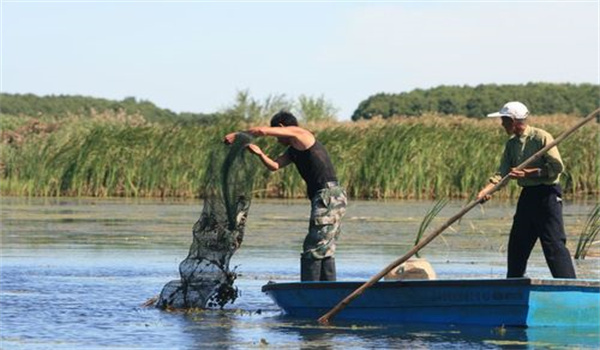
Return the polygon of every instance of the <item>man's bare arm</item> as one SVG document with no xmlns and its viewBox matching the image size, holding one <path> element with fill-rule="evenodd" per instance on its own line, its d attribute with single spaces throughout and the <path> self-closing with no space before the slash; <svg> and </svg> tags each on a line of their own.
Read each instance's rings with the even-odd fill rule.
<svg viewBox="0 0 600 350">
<path fill-rule="evenodd" d="M 271 136 L 281 138 L 289 138 L 294 148 L 301 150 L 305 150 L 313 145 L 315 141 L 314 135 L 309 131 L 300 127 L 294 126 L 287 126 L 285 127 L 258 127 L 250 128 L 247 132 L 255 136 Z"/>
<path fill-rule="evenodd" d="M 291 162 L 289 158 L 285 153 L 281 155 L 275 160 L 272 159 L 264 153 L 260 147 L 254 144 L 249 144 L 247 147 L 250 152 L 258 156 L 263 164 L 271 171 L 276 171 L 290 164 Z"/>
</svg>

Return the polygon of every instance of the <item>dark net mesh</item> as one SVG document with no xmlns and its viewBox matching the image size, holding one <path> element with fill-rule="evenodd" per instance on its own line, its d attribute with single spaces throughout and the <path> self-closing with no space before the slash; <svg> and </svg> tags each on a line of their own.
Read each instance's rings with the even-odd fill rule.
<svg viewBox="0 0 600 350">
<path fill-rule="evenodd" d="M 164 286 L 156 305 L 161 308 L 195 308 L 222 307 L 229 302 L 233 303 L 238 295 L 238 290 L 233 285 L 237 275 L 229 266 L 231 257 L 239 248 L 243 240 L 246 221 L 250 205 L 252 187 L 255 168 L 252 157 L 244 148 L 251 140 L 251 135 L 238 132 L 235 142 L 228 146 L 220 146 L 212 152 L 207 167 L 204 184 L 205 199 L 200 217 L 193 227 L 193 240 L 187 258 L 181 262 L 179 267 L 180 279 L 169 282 Z"/>
</svg>

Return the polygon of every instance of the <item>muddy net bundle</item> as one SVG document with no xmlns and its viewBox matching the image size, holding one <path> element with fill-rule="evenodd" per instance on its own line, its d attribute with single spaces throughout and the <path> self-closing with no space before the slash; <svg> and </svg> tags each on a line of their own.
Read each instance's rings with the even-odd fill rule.
<svg viewBox="0 0 600 350">
<path fill-rule="evenodd" d="M 229 268 L 230 259 L 241 245 L 244 237 L 244 231 L 251 200 L 251 194 L 255 168 L 251 154 L 244 150 L 253 137 L 244 133 L 238 133 L 233 144 L 228 146 L 220 146 L 211 153 L 206 169 L 204 181 L 204 202 L 200 217 L 193 227 L 193 239 L 187 258 L 179 264 L 180 279 L 171 281 L 164 286 L 156 303 L 159 308 L 174 308 L 178 309 L 223 307 L 229 302 L 233 303 L 238 295 L 238 289 L 233 285 L 237 275 L 234 269 Z"/>
</svg>

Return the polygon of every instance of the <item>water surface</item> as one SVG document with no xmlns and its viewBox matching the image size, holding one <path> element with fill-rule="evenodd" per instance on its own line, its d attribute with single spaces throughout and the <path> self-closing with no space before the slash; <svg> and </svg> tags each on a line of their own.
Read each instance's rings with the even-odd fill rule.
<svg viewBox="0 0 600 350">
<path fill-rule="evenodd" d="M 206 348 L 241 349 L 264 348 L 289 349 L 450 349 L 481 348 L 485 349 L 600 348 L 599 331 L 595 329 L 534 329 L 414 325 L 404 326 L 336 322 L 331 326 L 320 326 L 313 320 L 302 320 L 286 318 L 273 302 L 259 290 L 268 281 L 296 281 L 299 274 L 299 253 L 307 226 L 309 207 L 307 201 L 253 201 L 244 243 L 231 261 L 241 275 L 236 282 L 242 296 L 225 309 L 188 312 L 166 312 L 141 306 L 146 300 L 157 295 L 165 283 L 178 277 L 178 264 L 187 256 L 193 225 L 201 211 L 201 202 L 115 199 L 43 199 L 1 198 L 1 214 L 0 349 L 191 349 Z M 338 280 L 366 280 L 412 248 L 419 223 L 434 203 L 427 201 L 352 201 L 343 224 L 344 234 L 337 248 Z M 493 201 L 472 211 L 426 247 L 421 254 L 433 264 L 439 278 L 504 278 L 506 246 L 515 203 Z M 564 214 L 571 252 L 575 250 L 579 232 L 594 203 L 566 203 Z M 529 260 L 528 276 L 536 278 L 551 278 L 538 244 Z M 576 263 L 579 278 L 599 278 L 598 259 L 589 258 Z M 460 210 L 461 202 L 451 202 L 432 224 L 431 230 Z"/>
</svg>

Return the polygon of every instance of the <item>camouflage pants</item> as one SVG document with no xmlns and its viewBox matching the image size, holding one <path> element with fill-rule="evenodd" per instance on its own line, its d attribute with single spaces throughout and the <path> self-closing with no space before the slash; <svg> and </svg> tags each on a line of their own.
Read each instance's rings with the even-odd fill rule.
<svg viewBox="0 0 600 350">
<path fill-rule="evenodd" d="M 341 220 L 346 211 L 347 199 L 345 190 L 340 185 L 335 187 L 327 188 L 320 190 L 311 200 L 311 213 L 309 227 L 309 231 L 304 241 L 302 257 L 319 260 L 329 257 L 333 257 L 336 249 L 336 241 L 341 231 Z"/>
</svg>

